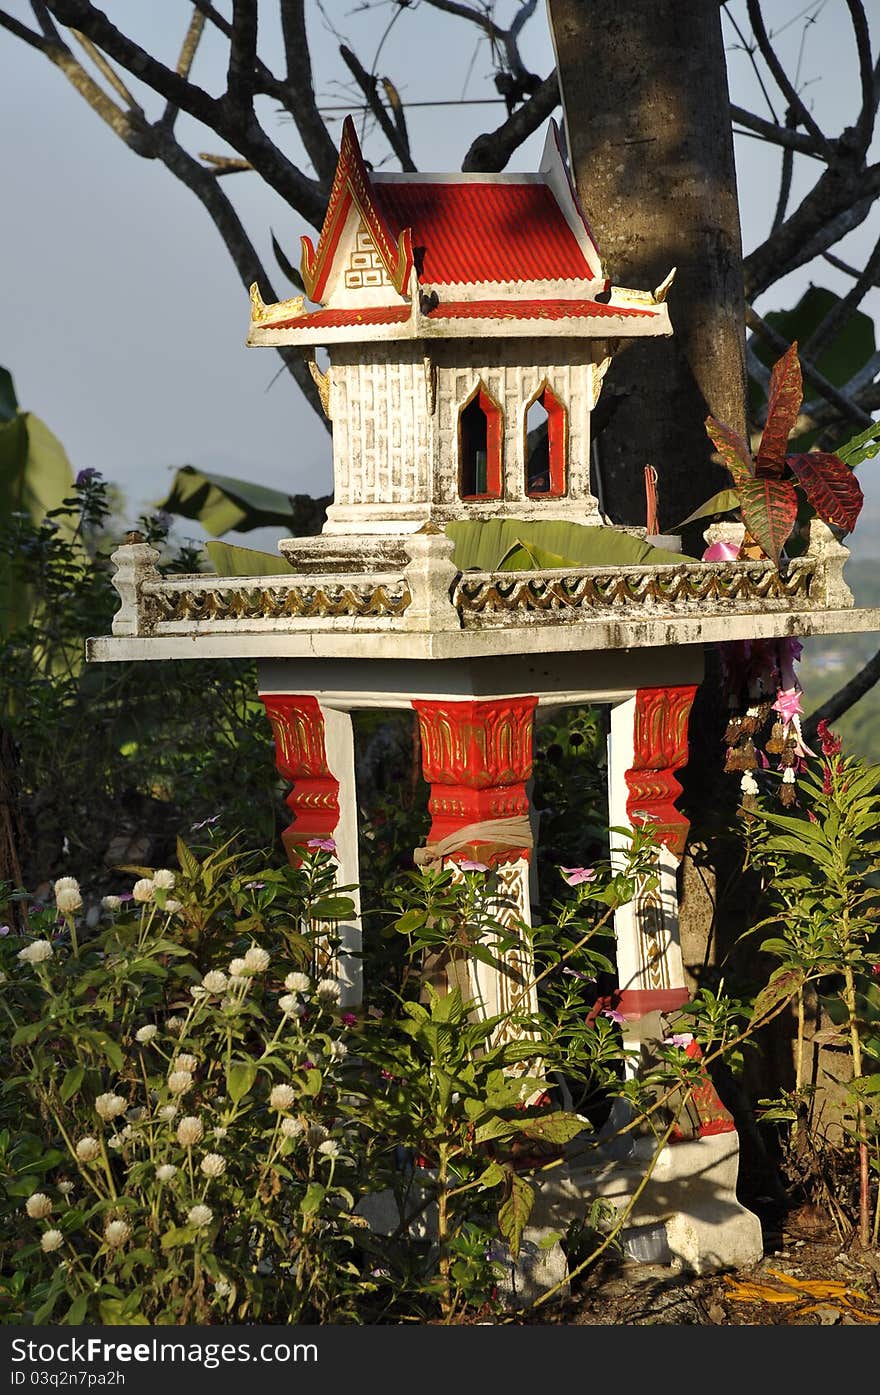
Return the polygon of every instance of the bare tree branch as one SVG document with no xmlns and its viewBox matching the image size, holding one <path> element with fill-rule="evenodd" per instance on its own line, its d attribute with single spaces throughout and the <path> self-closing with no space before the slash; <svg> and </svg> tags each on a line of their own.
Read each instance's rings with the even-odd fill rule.
<svg viewBox="0 0 880 1395">
<path fill-rule="evenodd" d="M 799 122 L 813 137 L 826 159 L 830 159 L 832 154 L 830 144 L 800 97 L 781 64 L 769 40 L 764 23 L 759 0 L 747 0 L 747 10 L 755 38 L 762 55 L 780 90 L 786 98 L 787 105 L 798 114 Z"/>
<path fill-rule="evenodd" d="M 237 108 L 224 99 L 216 99 L 195 84 L 159 62 L 115 27 L 104 14 L 86 0 L 47 0 L 47 8 L 59 22 L 80 30 L 124 68 L 164 97 L 226 139 L 240 155 L 250 161 L 269 186 L 296 208 L 314 225 L 321 225 L 326 199 L 319 185 L 305 176 L 270 140 L 254 118 L 242 124 Z"/>
<path fill-rule="evenodd" d="M 70 30 L 74 37 L 95 66 L 121 99 L 125 102 L 129 110 L 143 115 L 143 109 L 126 86 L 113 68 L 90 40 L 84 35 L 75 30 Z"/>
<path fill-rule="evenodd" d="M 754 299 L 783 276 L 821 255 L 849 232 L 862 223 L 871 211 L 880 188 L 880 166 L 873 166 L 864 172 L 834 166 L 823 173 L 812 189 L 785 222 L 743 260 L 746 298 Z"/>
<path fill-rule="evenodd" d="M 257 40 L 257 0 L 233 0 L 232 30 L 227 71 L 227 99 L 240 112 L 250 111 L 253 103 Z"/>
<path fill-rule="evenodd" d="M 771 143 L 799 153 L 817 158 L 824 158 L 816 141 L 811 137 L 794 129 L 767 121 L 744 108 L 731 104 L 730 108 L 732 120 Z"/>
<path fill-rule="evenodd" d="M 872 425 L 872 421 L 868 413 L 854 403 L 824 377 L 809 360 L 799 356 L 803 375 L 817 389 L 821 396 L 838 408 L 841 413 L 862 426 Z M 791 346 L 790 342 L 764 321 L 752 307 L 746 306 L 746 323 L 753 331 L 761 336 L 772 348 L 780 353 L 786 352 Z"/>
<path fill-rule="evenodd" d="M 880 679 L 880 652 L 878 652 L 857 672 L 855 676 L 810 715 L 803 723 L 804 736 L 808 744 L 815 739 L 819 721 L 831 723 L 837 720 L 855 705 Z"/>
<path fill-rule="evenodd" d="M 304 0 L 281 0 L 280 10 L 288 89 L 297 95 L 291 109 L 301 139 L 319 180 L 329 189 L 335 173 L 338 151 L 319 112 L 315 98 L 312 71 L 305 23 Z"/>
<path fill-rule="evenodd" d="M 47 49 L 47 41 L 43 35 L 30 29 L 18 20 L 4 11 L 0 11 L 0 27 L 8 31 L 31 47 L 45 53 Z"/>
<path fill-rule="evenodd" d="M 879 238 L 864 268 L 856 279 L 853 285 L 844 297 L 840 298 L 820 323 L 803 346 L 802 353 L 815 362 L 859 305 L 867 291 L 876 283 L 880 267 L 880 240 Z"/>
<path fill-rule="evenodd" d="M 515 110 L 502 125 L 494 131 L 483 134 L 472 143 L 462 163 L 462 169 L 466 172 L 494 172 L 504 169 L 511 156 L 523 141 L 537 129 L 556 107 L 560 99 L 555 69 L 540 85 L 530 100 Z"/>
<path fill-rule="evenodd" d="M 846 0 L 855 36 L 858 55 L 862 98 L 861 110 L 856 125 L 861 151 L 863 155 L 867 152 L 873 133 L 877 99 L 874 70 L 868 26 L 861 0 Z"/>
<path fill-rule="evenodd" d="M 342 43 L 339 50 L 342 58 L 364 95 L 371 111 L 375 117 L 391 147 L 401 164 L 402 169 L 409 172 L 414 172 L 416 167 L 412 160 L 407 141 L 403 138 L 395 121 L 390 118 L 378 93 L 378 84 L 375 75 L 367 72 L 357 57 L 346 45 Z"/>
<path fill-rule="evenodd" d="M 205 24 L 205 16 L 198 10 L 194 9 L 187 32 L 182 45 L 176 68 L 178 75 L 188 79 Z M 168 102 L 159 124 L 168 129 L 173 128 L 179 109 L 174 103 Z"/>
<path fill-rule="evenodd" d="M 787 211 L 791 190 L 794 161 L 794 151 L 792 147 L 788 146 L 783 149 L 782 155 L 780 177 L 780 185 L 775 213 L 771 225 L 771 234 L 783 223 Z M 786 129 L 793 129 L 797 118 L 789 108 L 786 119 Z"/>
</svg>

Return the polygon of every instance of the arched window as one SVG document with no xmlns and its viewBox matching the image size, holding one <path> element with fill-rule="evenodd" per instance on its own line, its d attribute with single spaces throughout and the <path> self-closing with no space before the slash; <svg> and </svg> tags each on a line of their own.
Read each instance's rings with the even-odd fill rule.
<svg viewBox="0 0 880 1395">
<path fill-rule="evenodd" d="M 502 416 L 500 408 L 481 384 L 461 410 L 459 416 L 459 486 L 461 499 L 501 498 Z"/>
<path fill-rule="evenodd" d="M 567 410 L 545 382 L 525 410 L 525 491 L 528 497 L 559 497 L 565 495 L 567 486 L 566 458 L 567 454 Z"/>
</svg>

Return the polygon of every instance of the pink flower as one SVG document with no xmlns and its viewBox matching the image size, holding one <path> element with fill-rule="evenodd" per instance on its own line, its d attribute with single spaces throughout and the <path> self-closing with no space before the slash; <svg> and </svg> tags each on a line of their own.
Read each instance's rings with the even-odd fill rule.
<svg viewBox="0 0 880 1395">
<path fill-rule="evenodd" d="M 823 719 L 818 722 L 816 730 L 821 742 L 821 748 L 823 756 L 831 756 L 839 754 L 842 746 L 842 740 L 840 736 L 832 732 L 827 721 Z"/>
<path fill-rule="evenodd" d="M 625 1025 L 627 1020 L 623 1013 L 614 1008 L 607 1008 L 602 1011 L 602 1015 L 606 1017 L 617 1025 Z"/>
<path fill-rule="evenodd" d="M 308 840 L 306 846 L 309 848 L 335 853 L 336 849 L 335 839 L 331 838 L 315 838 Z"/>
<path fill-rule="evenodd" d="M 569 886 L 576 886 L 580 884 L 594 880 L 596 876 L 596 869 L 580 867 L 560 867 L 560 871 L 563 878 Z"/>
<path fill-rule="evenodd" d="M 873 976 L 880 977 L 880 963 L 878 963 L 873 965 L 871 971 Z"/>
<path fill-rule="evenodd" d="M 739 557 L 741 549 L 739 545 L 723 541 L 717 541 L 708 547 L 702 556 L 702 560 L 711 562 L 735 560 Z"/>
<path fill-rule="evenodd" d="M 342 1013 L 341 1021 L 345 1026 L 350 1027 L 356 1026 L 358 1020 L 356 1014 L 350 1012 Z"/>
<path fill-rule="evenodd" d="M 487 872 L 489 869 L 487 864 L 477 861 L 467 859 L 463 859 L 455 863 L 461 871 L 470 871 Z"/>
</svg>

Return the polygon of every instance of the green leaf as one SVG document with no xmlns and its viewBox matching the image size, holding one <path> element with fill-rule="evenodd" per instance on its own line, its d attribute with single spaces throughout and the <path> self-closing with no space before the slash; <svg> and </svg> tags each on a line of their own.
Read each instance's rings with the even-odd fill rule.
<svg viewBox="0 0 880 1395">
<path fill-rule="evenodd" d="M 192 1244 L 198 1232 L 198 1228 L 192 1225 L 172 1227 L 162 1235 L 161 1247 L 164 1251 Z"/>
<path fill-rule="evenodd" d="M 315 1096 L 320 1093 L 322 1087 L 323 1079 L 321 1071 L 316 1068 L 311 1068 L 306 1073 L 306 1079 L 303 1088 L 303 1093 L 308 1096 Z"/>
<path fill-rule="evenodd" d="M 786 966 L 774 971 L 767 984 L 757 995 L 752 1006 L 751 1021 L 757 1021 L 769 1013 L 782 1002 L 793 997 L 801 990 L 805 977 L 805 970 L 797 966 Z"/>
<path fill-rule="evenodd" d="M 102 1325 L 149 1325 L 148 1319 L 132 1308 L 132 1302 L 130 1298 L 110 1298 L 99 1301 L 99 1309 Z"/>
<path fill-rule="evenodd" d="M 62 1321 L 66 1325 L 75 1326 L 79 1326 L 83 1324 L 87 1312 L 89 1295 L 86 1293 L 80 1293 L 71 1305 Z"/>
<path fill-rule="evenodd" d="M 732 511 L 740 508 L 740 500 L 738 490 L 734 488 L 729 488 L 718 492 L 676 526 L 676 531 L 700 519 Z"/>
<path fill-rule="evenodd" d="M 788 481 L 762 477 L 744 480 L 740 486 L 742 518 L 748 531 L 755 539 L 769 558 L 778 566 L 782 549 L 792 530 L 797 516 L 798 505 L 795 490 Z"/>
<path fill-rule="evenodd" d="M 326 1189 L 320 1183 L 312 1182 L 308 1186 L 299 1207 L 303 1215 L 308 1216 L 317 1214 L 326 1194 Z"/>
<path fill-rule="evenodd" d="M 70 1068 L 66 1073 L 60 1089 L 60 1097 L 65 1103 L 80 1090 L 85 1073 L 85 1068 L 82 1064 Z"/>
<path fill-rule="evenodd" d="M 462 570 L 474 569 L 490 572 L 501 570 L 534 570 L 534 556 L 553 554 L 555 565 L 576 568 L 595 566 L 639 565 L 648 563 L 657 565 L 693 562 L 693 558 L 655 547 L 635 536 L 610 527 L 582 525 L 563 520 L 471 519 L 446 524 L 445 531 L 455 545 L 454 564 Z"/>
<path fill-rule="evenodd" d="M 427 916 L 425 912 L 416 908 L 407 911 L 394 922 L 394 929 L 403 934 L 410 934 L 426 925 Z"/>
<path fill-rule="evenodd" d="M 13 381 L 11 374 L 8 369 L 0 366 L 0 423 L 5 423 L 15 419 L 18 409 L 18 403 Z"/>
<path fill-rule="evenodd" d="M 346 896 L 337 895 L 322 897 L 311 904 L 310 915 L 313 920 L 327 921 L 349 919 L 354 916 L 355 910 L 353 899 Z"/>
<path fill-rule="evenodd" d="M 564 1144 L 584 1131 L 585 1124 L 573 1114 L 560 1111 L 549 1114 L 525 1119 L 521 1124 L 520 1132 L 528 1138 L 553 1143 Z"/>
<path fill-rule="evenodd" d="M 850 468 L 854 468 L 868 458 L 874 458 L 880 451 L 880 421 L 877 421 L 863 431 L 852 437 L 844 444 L 836 448 L 834 455 Z"/>
<path fill-rule="evenodd" d="M 178 862 L 183 874 L 188 878 L 193 879 L 197 877 L 200 869 L 200 865 L 197 859 L 190 851 L 179 835 L 176 842 L 176 847 Z"/>
<path fill-rule="evenodd" d="M 250 1062 L 234 1062 L 229 1067 L 226 1074 L 227 1088 L 230 1097 L 234 1104 L 238 1104 L 252 1089 L 257 1075 L 257 1067 Z"/>
<path fill-rule="evenodd" d="M 704 423 L 706 431 L 713 443 L 723 463 L 730 473 L 737 487 L 741 487 L 742 483 L 752 477 L 753 471 L 751 452 L 745 439 L 731 427 L 718 421 L 710 415 Z"/>
<path fill-rule="evenodd" d="M 487 1189 L 495 1187 L 505 1180 L 507 1170 L 498 1163 L 493 1161 L 486 1168 L 478 1179 L 478 1183 L 481 1189 Z"/>
<path fill-rule="evenodd" d="M 795 426 L 803 396 L 801 369 L 795 340 L 773 366 L 769 387 L 767 416 L 757 456 L 756 473 L 766 478 L 780 478 L 783 472 L 788 439 Z"/>
<path fill-rule="evenodd" d="M 524 1230 L 534 1203 L 534 1191 L 528 1181 L 513 1172 L 509 1174 L 511 1191 L 499 1209 L 498 1220 L 501 1231 L 507 1241 L 514 1259 L 518 1255 Z"/>
<path fill-rule="evenodd" d="M 788 455 L 787 463 L 811 505 L 822 520 L 850 532 L 854 528 L 864 501 L 862 490 L 852 470 L 835 455 L 823 452 Z"/>
<path fill-rule="evenodd" d="M 294 575 L 294 569 L 279 553 L 269 553 L 214 540 L 206 542 L 204 548 L 216 573 L 222 576 L 247 576 Z"/>
</svg>

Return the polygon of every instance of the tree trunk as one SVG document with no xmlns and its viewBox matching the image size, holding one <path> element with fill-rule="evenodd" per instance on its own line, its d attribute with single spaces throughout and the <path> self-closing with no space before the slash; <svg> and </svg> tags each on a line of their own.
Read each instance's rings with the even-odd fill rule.
<svg viewBox="0 0 880 1395">
<path fill-rule="evenodd" d="M 613 6 L 593 0 L 547 0 L 575 184 L 613 283 L 652 290 L 675 265 L 677 276 L 668 297 L 674 337 L 631 342 L 610 367 L 604 389 L 626 394 L 626 399 L 597 440 L 604 504 L 612 522 L 644 525 L 644 465 L 657 467 L 660 531 L 670 531 L 711 494 L 731 484 L 725 471 L 713 464 L 703 424 L 708 412 L 744 432 L 746 376 L 742 252 L 725 58 L 718 0 L 650 0 L 617 0 Z"/>
</svg>

